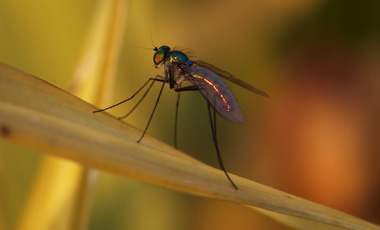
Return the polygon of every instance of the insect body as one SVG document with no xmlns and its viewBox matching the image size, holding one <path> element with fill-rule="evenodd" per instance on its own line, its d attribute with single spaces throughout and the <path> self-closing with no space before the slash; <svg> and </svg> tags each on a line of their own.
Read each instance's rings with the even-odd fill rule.
<svg viewBox="0 0 380 230">
<path fill-rule="evenodd" d="M 154 56 L 154 61 L 156 68 L 160 68 L 163 64 L 164 68 L 165 80 L 167 80 L 171 89 L 172 87 L 176 92 L 192 90 L 199 90 L 209 104 L 221 115 L 228 120 L 239 123 L 243 122 L 244 116 L 238 105 L 236 100 L 224 81 L 215 73 L 208 69 L 201 66 L 201 65 L 191 62 L 185 54 L 179 51 L 170 51 L 170 48 L 166 46 L 161 46 L 156 52 Z M 184 82 L 188 81 L 192 83 L 192 85 L 185 87 L 181 87 Z"/>
<path fill-rule="evenodd" d="M 154 47 L 155 52 L 153 59 L 156 68 L 164 67 L 164 76 L 157 75 L 155 78 L 151 78 L 134 94 L 129 98 L 121 102 L 107 108 L 93 112 L 100 112 L 111 108 L 130 100 L 137 94 L 151 81 L 152 82 L 141 99 L 129 113 L 121 118 L 124 118 L 132 112 L 142 100 L 155 82 L 162 82 L 162 84 L 157 100 L 146 127 L 141 137 L 138 142 L 142 140 L 148 128 L 160 98 L 165 84 L 169 83 L 169 88 L 175 90 L 178 94 L 175 121 L 175 147 L 177 147 L 176 140 L 177 126 L 178 106 L 181 92 L 186 91 L 199 91 L 207 101 L 210 124 L 214 143 L 216 150 L 220 167 L 236 190 L 238 189 L 228 174 L 223 164 L 218 146 L 216 134 L 216 115 L 215 111 L 226 119 L 236 123 L 242 123 L 244 120 L 244 116 L 238 105 L 237 101 L 221 77 L 233 82 L 255 93 L 269 97 L 266 93 L 235 77 L 231 74 L 212 65 L 202 61 L 191 61 L 183 52 L 176 50 L 171 50 L 169 46 Z M 211 107 L 214 109 L 212 116 Z"/>
</svg>

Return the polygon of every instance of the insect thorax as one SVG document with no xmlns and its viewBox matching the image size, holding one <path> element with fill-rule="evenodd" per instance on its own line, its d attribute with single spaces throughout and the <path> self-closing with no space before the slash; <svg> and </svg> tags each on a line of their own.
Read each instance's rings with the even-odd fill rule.
<svg viewBox="0 0 380 230">
<path fill-rule="evenodd" d="M 192 65 L 192 63 L 185 54 L 179 51 L 170 51 L 167 55 L 165 59 L 165 75 L 169 81 L 170 78 L 169 75 L 172 74 L 172 79 L 174 82 L 174 86 L 173 84 L 174 89 L 178 89 L 182 87 L 182 85 L 186 79 L 186 74 L 184 70 L 185 67 Z"/>
</svg>

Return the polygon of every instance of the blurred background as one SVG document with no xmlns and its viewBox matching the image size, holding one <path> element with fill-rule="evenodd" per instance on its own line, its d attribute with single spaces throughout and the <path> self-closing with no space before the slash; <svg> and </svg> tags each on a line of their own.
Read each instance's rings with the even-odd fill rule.
<svg viewBox="0 0 380 230">
<path fill-rule="evenodd" d="M 380 1 L 362 1 L 346 0 L 228 1 L 141 0 L 129 2 L 125 35 L 114 98 L 115 103 L 129 97 L 149 78 L 162 73 L 162 69 L 156 71 L 152 61 L 153 51 L 139 48 L 166 45 L 184 48 L 193 59 L 203 60 L 232 73 L 237 77 L 268 93 L 270 98 L 258 96 L 232 83 L 228 83 L 245 114 L 245 124 L 235 124 L 218 117 L 218 137 L 225 166 L 229 172 L 380 224 L 380 72 Z M 238 205 L 186 195 L 101 172 L 96 187 L 96 195 L 88 229 L 287 229 L 266 217 Z M 63 89 L 67 88 L 80 54 L 92 15 L 99 0 L 14 1 L 0 0 L 0 61 L 37 76 Z M 12 229 L 16 224 L 42 157 L 41 153 L 0 139 L 0 228 Z M 206 103 L 199 93 L 190 92 L 181 94 L 178 141 L 179 149 L 212 166 L 218 167 L 211 132 L 202 131 L 208 124 Z M 172 145 L 176 94 L 166 88 L 148 132 L 152 136 Z M 125 121 L 141 129 L 145 128 L 158 93 L 158 86 L 147 97 L 137 110 Z M 135 103 L 123 105 L 109 112 L 117 116 L 124 115 Z"/>
</svg>

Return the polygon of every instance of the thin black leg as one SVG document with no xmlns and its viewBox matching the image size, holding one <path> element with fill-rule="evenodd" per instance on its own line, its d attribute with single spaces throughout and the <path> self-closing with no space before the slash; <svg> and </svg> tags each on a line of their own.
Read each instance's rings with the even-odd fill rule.
<svg viewBox="0 0 380 230">
<path fill-rule="evenodd" d="M 147 125 L 142 135 L 138 141 L 136 142 L 138 143 L 142 140 L 149 126 L 155 111 L 161 96 L 164 86 L 166 82 L 164 81 L 162 81 L 163 83 L 160 90 L 158 97 L 152 112 Z"/>
<path fill-rule="evenodd" d="M 177 92 L 192 91 L 199 91 L 199 89 L 195 86 L 185 86 L 187 87 L 184 87 L 180 88 L 174 90 Z"/>
<path fill-rule="evenodd" d="M 214 144 L 216 149 L 218 160 L 220 168 L 225 174 L 227 178 L 231 183 L 236 190 L 238 190 L 238 188 L 229 176 L 223 164 L 221 156 L 219 151 L 217 139 L 216 132 L 216 114 L 214 109 L 214 119 L 212 119 L 210 104 L 208 103 L 207 102 L 208 107 L 208 111 L 211 128 L 213 139 Z"/>
<path fill-rule="evenodd" d="M 136 96 L 147 84 L 150 81 L 155 81 L 164 82 L 165 84 L 165 80 L 161 79 L 158 79 L 157 77 L 155 78 L 150 78 L 140 87 L 141 88 L 137 90 L 131 97 L 120 102 L 104 109 L 93 111 L 93 113 L 97 113 L 100 112 L 110 109 L 117 106 L 130 100 Z"/>
<path fill-rule="evenodd" d="M 181 92 L 190 91 L 198 91 L 198 88 L 195 86 L 186 86 L 188 87 L 184 87 L 175 89 L 176 92 L 178 92 L 177 98 L 176 109 L 175 118 L 174 135 L 174 147 L 177 148 L 178 148 L 177 142 L 177 138 L 178 122 L 178 112 L 179 106 L 180 94 Z"/>
<path fill-rule="evenodd" d="M 217 142 L 216 132 L 217 134 L 216 127 L 216 112 L 214 108 L 213 110 L 213 121 L 214 125 L 213 126 L 215 135 L 215 139 Z"/>
<path fill-rule="evenodd" d="M 176 108 L 175 119 L 174 134 L 174 146 L 177 150 L 178 147 L 177 142 L 177 132 L 178 116 L 179 101 L 180 99 L 180 92 L 178 92 L 177 99 Z"/>
<path fill-rule="evenodd" d="M 126 115 L 119 117 L 118 118 L 119 120 L 123 119 L 127 117 L 135 110 L 145 97 L 148 93 L 152 87 L 153 85 L 156 81 L 152 81 L 152 83 L 151 83 L 146 91 L 142 97 L 138 102 Z"/>
</svg>

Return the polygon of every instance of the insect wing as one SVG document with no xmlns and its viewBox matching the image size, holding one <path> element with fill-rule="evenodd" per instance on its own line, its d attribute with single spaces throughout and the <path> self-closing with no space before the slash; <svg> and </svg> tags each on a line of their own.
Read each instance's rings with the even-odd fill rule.
<svg viewBox="0 0 380 230">
<path fill-rule="evenodd" d="M 225 82 L 215 73 L 203 67 L 194 64 L 189 66 L 187 70 L 191 76 L 187 79 L 195 85 L 204 97 L 216 111 L 226 119 L 236 123 L 242 123 L 244 120 L 244 114 L 240 109 L 236 100 L 232 93 L 228 88 Z"/>
<path fill-rule="evenodd" d="M 197 65 L 210 70 L 229 81 L 230 81 L 236 84 L 253 92 L 266 97 L 270 97 L 265 92 L 258 89 L 248 83 L 241 80 L 237 78 L 230 73 L 210 64 L 203 61 L 197 60 L 199 61 L 194 61 L 195 65 L 196 63 Z"/>
</svg>

